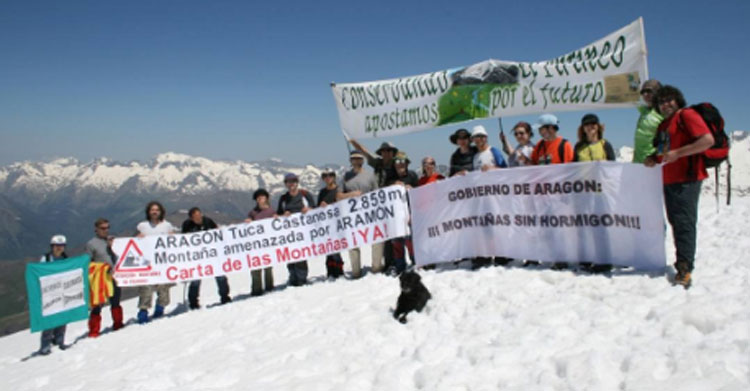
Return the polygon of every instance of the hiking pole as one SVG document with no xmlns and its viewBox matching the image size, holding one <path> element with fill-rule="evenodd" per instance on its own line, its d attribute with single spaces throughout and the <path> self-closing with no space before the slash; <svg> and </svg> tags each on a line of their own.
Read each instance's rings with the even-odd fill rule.
<svg viewBox="0 0 750 391">
<path fill-rule="evenodd" d="M 719 166 L 715 166 L 715 192 L 716 208 L 717 214 L 719 211 L 720 198 L 719 193 Z"/>
<path fill-rule="evenodd" d="M 731 170 L 732 166 L 730 157 L 728 154 L 727 159 L 727 203 L 728 207 L 730 205 L 731 191 Z"/>
</svg>

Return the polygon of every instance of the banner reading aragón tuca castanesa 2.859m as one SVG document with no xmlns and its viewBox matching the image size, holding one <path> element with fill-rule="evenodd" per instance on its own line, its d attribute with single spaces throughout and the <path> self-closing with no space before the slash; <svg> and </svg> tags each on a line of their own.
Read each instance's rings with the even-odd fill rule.
<svg viewBox="0 0 750 391">
<path fill-rule="evenodd" d="M 332 85 L 342 130 L 350 138 L 384 137 L 431 129 L 443 125 L 475 119 L 560 111 L 610 108 L 635 106 L 638 101 L 640 84 L 648 78 L 645 42 L 642 17 L 627 26 L 585 47 L 547 61 L 535 62 L 523 62 L 488 60 L 469 66 L 413 76 L 371 82 L 336 84 Z"/>
</svg>

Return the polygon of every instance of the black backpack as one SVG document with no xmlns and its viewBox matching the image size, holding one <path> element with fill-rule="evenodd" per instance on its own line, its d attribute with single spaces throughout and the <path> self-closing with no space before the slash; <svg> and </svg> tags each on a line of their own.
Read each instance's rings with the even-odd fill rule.
<svg viewBox="0 0 750 391">
<path fill-rule="evenodd" d="M 718 109 L 710 103 L 704 102 L 689 107 L 699 114 L 706 124 L 710 131 L 714 139 L 714 145 L 702 153 L 704 163 L 706 168 L 710 168 L 717 167 L 728 158 L 729 150 L 729 139 L 724 129 L 724 121 Z"/>
<path fill-rule="evenodd" d="M 706 168 L 715 168 L 715 191 L 718 202 L 719 174 L 718 167 L 725 161 L 727 161 L 727 205 L 730 205 L 731 193 L 731 163 L 728 159 L 730 146 L 729 142 L 729 138 L 724 129 L 724 121 L 718 109 L 712 103 L 705 102 L 689 106 L 704 120 L 714 139 L 714 144 L 708 149 L 699 155 L 703 160 Z M 682 124 L 682 118 L 680 117 L 680 124 Z"/>
</svg>

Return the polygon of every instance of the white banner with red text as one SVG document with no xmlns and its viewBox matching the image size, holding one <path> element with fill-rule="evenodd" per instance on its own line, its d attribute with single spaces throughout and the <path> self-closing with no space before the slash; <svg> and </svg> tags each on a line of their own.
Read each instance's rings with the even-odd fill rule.
<svg viewBox="0 0 750 391">
<path fill-rule="evenodd" d="M 114 277 L 120 286 L 135 286 L 185 281 L 287 264 L 384 241 L 388 239 L 405 236 L 409 234 L 408 219 L 409 214 L 405 187 L 396 185 L 384 188 L 323 207 L 285 217 L 271 218 L 248 223 L 224 226 L 217 229 L 186 234 L 158 235 L 136 238 L 119 238 L 114 240 L 113 250 L 118 256 L 118 261 L 114 269 Z"/>
<path fill-rule="evenodd" d="M 410 190 L 413 238 L 416 263 L 422 265 L 475 257 L 506 257 L 547 262 L 584 262 L 632 267 L 639 270 L 661 270 L 666 266 L 664 221 L 662 203 L 662 169 L 627 163 L 596 162 L 516 168 L 472 173 Z"/>
<path fill-rule="evenodd" d="M 385 137 L 431 129 L 440 126 L 478 119 L 570 110 L 586 110 L 625 107 L 633 107 L 638 103 L 640 86 L 648 76 L 643 21 L 639 19 L 589 45 L 546 61 L 534 62 L 505 61 L 492 59 L 466 66 L 413 76 L 368 82 L 332 84 L 332 90 L 338 111 L 341 129 L 350 139 Z"/>
</svg>

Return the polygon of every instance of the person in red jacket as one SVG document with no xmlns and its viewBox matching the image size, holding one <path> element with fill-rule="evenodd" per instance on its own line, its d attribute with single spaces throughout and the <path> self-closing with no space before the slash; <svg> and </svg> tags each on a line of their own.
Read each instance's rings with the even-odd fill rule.
<svg viewBox="0 0 750 391">
<path fill-rule="evenodd" d="M 657 152 L 644 160 L 646 166 L 652 167 L 657 163 L 662 163 L 664 200 L 668 220 L 672 228 L 676 254 L 675 268 L 677 273 L 674 282 L 688 289 L 691 284 L 691 274 L 693 270 L 696 246 L 698 206 L 702 180 L 708 177 L 701 153 L 714 145 L 714 138 L 702 117 L 691 108 L 685 108 L 686 102 L 680 90 L 668 85 L 661 88 L 654 98 L 658 112 L 666 119 L 658 127 L 656 136 L 657 144 Z"/>
</svg>

